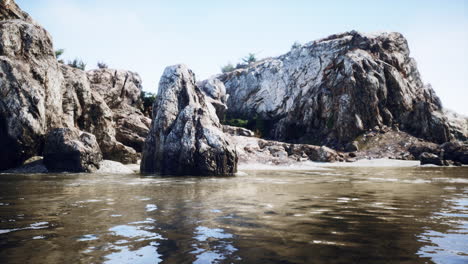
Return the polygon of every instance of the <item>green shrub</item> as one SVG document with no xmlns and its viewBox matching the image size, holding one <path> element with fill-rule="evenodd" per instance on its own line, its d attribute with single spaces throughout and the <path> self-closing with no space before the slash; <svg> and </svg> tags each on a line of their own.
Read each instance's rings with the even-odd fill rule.
<svg viewBox="0 0 468 264">
<path fill-rule="evenodd" d="M 237 119 L 227 119 L 223 124 L 232 126 L 239 127 L 247 128 L 247 127 L 249 120 Z"/>
<path fill-rule="evenodd" d="M 142 99 L 142 104 L 141 109 L 143 113 L 147 116 L 152 116 L 152 113 L 153 105 L 156 99 L 156 94 L 149 92 L 142 91 L 140 95 L 141 101 Z"/>
<path fill-rule="evenodd" d="M 235 70 L 234 66 L 230 63 L 226 64 L 225 66 L 221 67 L 222 74 L 223 73 L 225 73 L 230 72 L 234 70 Z"/>
<path fill-rule="evenodd" d="M 97 65 L 99 69 L 107 69 L 108 67 L 108 65 L 106 63 L 102 62 L 98 62 Z"/>
<path fill-rule="evenodd" d="M 249 53 L 246 57 L 242 58 L 242 60 L 245 64 L 249 65 L 256 62 L 257 61 L 256 54 L 252 53 Z"/>
<path fill-rule="evenodd" d="M 85 70 L 86 66 L 86 62 L 85 64 L 81 59 L 76 58 L 72 61 L 69 61 L 67 64 L 72 67 L 75 68 L 83 70 Z"/>
</svg>

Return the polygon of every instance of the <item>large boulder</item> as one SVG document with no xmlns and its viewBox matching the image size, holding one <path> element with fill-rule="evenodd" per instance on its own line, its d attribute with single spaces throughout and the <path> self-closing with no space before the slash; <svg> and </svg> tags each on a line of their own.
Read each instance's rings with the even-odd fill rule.
<svg viewBox="0 0 468 264">
<path fill-rule="evenodd" d="M 444 157 L 442 157 L 446 160 L 449 160 L 463 164 L 468 164 L 468 142 L 463 143 L 461 142 L 446 142 L 440 146 L 443 151 Z"/>
<path fill-rule="evenodd" d="M 146 140 L 141 163 L 141 173 L 156 173 L 166 175 L 199 175 L 204 176 L 231 175 L 236 172 L 238 159 L 233 145 L 223 132 L 214 108 L 207 100 L 204 94 L 196 84 L 194 74 L 185 65 L 174 65 L 166 68 L 159 84 L 158 96 L 153 108 L 153 120 L 150 132 Z"/>
<path fill-rule="evenodd" d="M 432 153 L 424 152 L 420 155 L 419 160 L 420 158 L 420 164 L 423 165 L 431 164 L 432 165 L 444 166 L 445 165 L 443 159 L 442 159 L 437 155 Z"/>
<path fill-rule="evenodd" d="M 0 171 L 21 165 L 25 160 L 41 152 L 45 135 L 50 128 L 61 126 L 62 101 L 60 85 L 63 79 L 53 50 L 51 37 L 44 29 L 32 22 L 27 14 L 21 11 L 13 1 L 1 1 L 0 6 Z"/>
<path fill-rule="evenodd" d="M 93 172 L 99 169 L 99 164 L 102 159 L 101 151 L 94 135 L 74 129 L 64 128 L 57 128 L 48 133 L 44 149 L 44 163 L 48 171 L 57 172 Z"/>
<path fill-rule="evenodd" d="M 227 115 L 231 117 L 246 119 L 256 118 L 266 124 L 263 133 L 266 138 L 343 147 L 366 131 L 375 127 L 395 126 L 416 136 L 438 143 L 464 138 L 468 135 L 466 127 L 466 118 L 461 117 L 456 120 L 444 112 L 440 101 L 430 86 L 423 84 L 414 59 L 410 55 L 406 39 L 400 33 L 385 33 L 368 35 L 352 31 L 308 43 L 301 47 L 293 49 L 285 55 L 256 62 L 243 69 L 239 69 L 215 77 L 223 82 L 229 95 Z"/>
<path fill-rule="evenodd" d="M 99 93 L 91 89 L 89 81 L 86 72 L 62 64 L 61 68 L 64 78 L 62 84 L 63 100 L 62 105 L 64 114 L 63 115 L 64 125 L 69 128 L 77 127 L 81 130 L 91 133 L 95 135 L 102 151 L 104 159 L 114 160 L 124 163 L 136 163 L 139 157 L 136 151 L 132 148 L 124 145 L 116 139 L 116 133 L 114 118 L 114 114 Z"/>
</svg>

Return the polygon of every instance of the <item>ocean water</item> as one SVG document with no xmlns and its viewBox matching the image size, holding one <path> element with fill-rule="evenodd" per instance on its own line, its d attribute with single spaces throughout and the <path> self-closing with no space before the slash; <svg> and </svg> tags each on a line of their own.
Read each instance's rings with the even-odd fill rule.
<svg viewBox="0 0 468 264">
<path fill-rule="evenodd" d="M 346 168 L 334 167 L 303 171 L 246 171 L 235 177 L 212 178 L 143 176 L 132 174 L 61 174 L 27 175 L 0 174 L 0 263 L 133 263 L 397 263 L 468 263 L 468 168 L 364 168 Z"/>
</svg>

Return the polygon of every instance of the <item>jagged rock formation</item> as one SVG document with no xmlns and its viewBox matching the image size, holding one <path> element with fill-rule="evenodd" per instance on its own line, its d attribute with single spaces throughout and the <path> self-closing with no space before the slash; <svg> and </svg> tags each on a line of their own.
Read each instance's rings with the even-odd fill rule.
<svg viewBox="0 0 468 264">
<path fill-rule="evenodd" d="M 124 163 L 136 163 L 138 156 L 135 150 L 124 145 L 116 139 L 116 132 L 113 112 L 106 103 L 99 93 L 91 88 L 86 72 L 66 65 L 61 65 L 61 69 L 64 77 L 62 84 L 63 100 L 62 104 L 64 114 L 63 119 L 66 127 L 72 128 L 77 127 L 82 130 L 91 133 L 95 135 L 101 148 L 104 158 L 117 161 Z"/>
<path fill-rule="evenodd" d="M 35 23 L 30 16 L 26 12 L 22 11 L 16 3 L 12 0 L 3 0 L 1 1 L 0 2 L 0 21 L 18 19 L 23 20 L 29 23 L 33 24 Z"/>
<path fill-rule="evenodd" d="M 50 128 L 61 126 L 61 91 L 60 86 L 63 79 L 54 54 L 51 38 L 45 30 L 27 20 L 20 20 L 16 18 L 29 17 L 22 13 L 12 1 L 3 1 L 0 7 L 1 20 L 0 25 L 0 170 L 11 168 L 21 165 L 25 160 L 41 151 L 45 135 Z M 5 7 L 14 7 L 11 10 Z M 11 21 L 5 19 L 15 18 Z"/>
<path fill-rule="evenodd" d="M 195 76 L 185 65 L 174 65 L 166 68 L 160 81 L 157 99 L 153 108 L 153 120 L 150 132 L 145 145 L 141 166 L 141 173 L 154 173 L 174 175 L 231 175 L 237 171 L 237 156 L 234 147 L 222 130 L 219 120 L 212 105 L 208 103 L 206 97 L 195 83 Z"/>
<path fill-rule="evenodd" d="M 0 2 L 0 170 L 17 167 L 30 157 L 42 154 L 46 134 L 53 128 L 77 128 L 95 135 L 105 158 L 126 163 L 136 163 L 139 156 L 135 149 L 141 151 L 144 140 L 147 134 L 150 121 L 137 109 L 141 88 L 141 81 L 136 74 L 124 71 L 98 70 L 87 75 L 84 71 L 59 64 L 55 56 L 50 35 L 36 23 L 11 0 Z M 100 86 L 94 81 L 100 73 L 103 79 L 107 78 L 107 72 L 115 72 L 117 77 L 112 84 L 104 83 Z M 107 88 L 106 96 L 114 95 L 114 88 L 118 87 L 121 100 L 109 99 L 110 108 L 100 94 Z M 123 84 L 119 87 L 121 76 L 131 76 L 123 80 Z M 90 86 L 89 76 L 94 76 Z M 122 142 L 115 139 L 120 138 Z"/>
<path fill-rule="evenodd" d="M 265 120 L 268 129 L 266 136 L 272 139 L 342 146 L 352 141 L 364 132 L 375 127 L 396 126 L 414 135 L 434 142 L 441 143 L 455 139 L 467 140 L 466 118 L 458 121 L 443 113 L 440 101 L 430 86 L 424 86 L 422 82 L 414 60 L 409 55 L 407 40 L 400 33 L 384 33 L 376 35 L 365 35 L 353 31 L 342 34 L 333 35 L 292 50 L 283 56 L 267 59 L 256 63 L 245 69 L 240 69 L 215 77 L 223 82 L 229 95 L 228 102 L 228 116 L 249 119 L 256 116 Z"/>
<path fill-rule="evenodd" d="M 117 140 L 125 145 L 133 148 L 138 152 L 142 152 L 144 143 L 149 131 L 151 120 L 143 115 L 140 109 L 142 104 L 140 95 L 142 91 L 141 80 L 140 76 L 136 73 L 129 71 L 109 69 L 99 69 L 86 72 L 90 81 L 91 89 L 98 92 L 104 99 L 107 105 L 111 108 L 114 115 L 116 135 Z"/>
<path fill-rule="evenodd" d="M 99 169 L 99 164 L 102 160 L 102 156 L 101 151 L 94 135 L 74 129 L 62 128 L 52 130 L 48 133 L 44 149 L 44 163 L 48 171 L 59 172 L 93 172 Z"/>
</svg>

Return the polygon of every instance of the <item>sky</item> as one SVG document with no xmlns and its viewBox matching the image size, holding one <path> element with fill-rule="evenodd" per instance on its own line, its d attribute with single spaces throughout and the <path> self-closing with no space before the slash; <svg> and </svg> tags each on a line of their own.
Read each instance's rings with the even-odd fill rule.
<svg viewBox="0 0 468 264">
<path fill-rule="evenodd" d="M 97 61 L 103 61 L 111 68 L 125 69 L 137 72 L 142 76 L 144 91 L 156 92 L 160 76 L 166 66 L 183 63 L 189 66 L 200 80 L 220 72 L 220 67 L 230 62 L 235 64 L 249 53 L 255 53 L 258 58 L 280 55 L 286 53 L 294 42 L 306 43 L 333 34 L 353 30 L 364 32 L 397 31 L 403 34 L 408 40 L 412 57 L 416 59 L 423 81 L 431 84 L 445 107 L 468 116 L 468 0 L 429 0 L 357 1 L 337 0 L 323 1 L 291 0 L 287 1 L 273 0 L 238 0 L 234 1 L 206 0 L 16 0 L 20 7 L 27 12 L 52 35 L 55 49 L 64 48 L 64 60 L 80 58 L 87 63 L 87 69 L 96 68 Z"/>
</svg>

